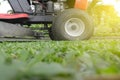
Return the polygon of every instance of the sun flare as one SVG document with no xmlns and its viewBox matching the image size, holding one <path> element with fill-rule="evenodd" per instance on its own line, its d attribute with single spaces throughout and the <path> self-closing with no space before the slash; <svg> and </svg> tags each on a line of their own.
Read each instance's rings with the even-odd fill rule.
<svg viewBox="0 0 120 80">
<path fill-rule="evenodd" d="M 103 3 L 109 5 L 113 5 L 115 9 L 119 14 L 120 16 L 120 0 L 103 0 Z"/>
</svg>

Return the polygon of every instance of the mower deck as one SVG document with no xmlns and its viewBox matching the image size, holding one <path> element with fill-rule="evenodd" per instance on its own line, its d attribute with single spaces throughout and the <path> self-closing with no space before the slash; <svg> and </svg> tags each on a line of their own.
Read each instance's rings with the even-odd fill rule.
<svg viewBox="0 0 120 80">
<path fill-rule="evenodd" d="M 51 39 L 47 36 L 42 35 L 44 34 L 38 33 L 37 33 L 33 30 L 32 29 L 23 27 L 19 24 L 14 24 L 6 22 L 0 21 L 0 42 L 5 41 L 23 41 L 21 42 L 28 41 L 34 41 L 45 40 L 49 40 Z"/>
<path fill-rule="evenodd" d="M 9 39 L 11 40 L 9 41 L 14 40 L 10 38 L 29 38 L 34 36 L 34 32 L 30 29 L 29 28 L 25 28 L 17 24 L 13 24 L 5 22 L 0 21 L 0 41 L 5 41 Z"/>
</svg>

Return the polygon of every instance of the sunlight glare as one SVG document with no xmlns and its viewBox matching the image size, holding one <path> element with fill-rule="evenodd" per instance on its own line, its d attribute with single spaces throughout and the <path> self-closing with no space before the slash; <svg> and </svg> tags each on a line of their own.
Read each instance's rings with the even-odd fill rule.
<svg viewBox="0 0 120 80">
<path fill-rule="evenodd" d="M 115 9 L 118 13 L 120 16 L 120 0 L 103 0 L 103 3 L 107 5 L 113 5 Z"/>
</svg>

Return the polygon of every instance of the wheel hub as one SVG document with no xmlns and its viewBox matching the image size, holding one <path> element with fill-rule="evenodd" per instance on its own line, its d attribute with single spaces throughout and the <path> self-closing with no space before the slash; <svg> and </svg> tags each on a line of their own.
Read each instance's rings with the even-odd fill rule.
<svg viewBox="0 0 120 80">
<path fill-rule="evenodd" d="M 85 30 L 85 26 L 84 22 L 80 19 L 76 18 L 72 18 L 68 20 L 65 24 L 65 30 L 68 35 L 76 37 L 81 35 L 84 31 Z"/>
</svg>

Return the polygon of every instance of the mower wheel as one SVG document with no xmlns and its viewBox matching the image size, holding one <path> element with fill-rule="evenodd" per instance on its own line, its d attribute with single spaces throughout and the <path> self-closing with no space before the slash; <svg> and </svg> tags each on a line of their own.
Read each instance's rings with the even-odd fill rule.
<svg viewBox="0 0 120 80">
<path fill-rule="evenodd" d="M 52 28 L 51 29 L 51 33 L 53 37 L 51 38 L 54 40 L 84 40 L 88 39 L 92 36 L 94 29 L 92 20 L 90 16 L 85 12 L 79 9 L 68 9 L 64 11 L 57 15 L 57 16 L 53 22 Z"/>
<path fill-rule="evenodd" d="M 52 30 L 52 28 L 51 26 L 48 30 L 50 39 L 55 40 Z"/>
</svg>

